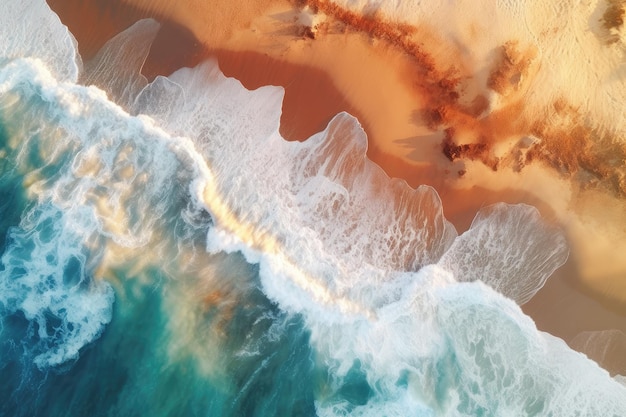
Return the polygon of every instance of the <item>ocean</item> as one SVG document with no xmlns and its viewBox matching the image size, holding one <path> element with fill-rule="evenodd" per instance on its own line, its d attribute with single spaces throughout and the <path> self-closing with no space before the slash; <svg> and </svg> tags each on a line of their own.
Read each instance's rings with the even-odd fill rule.
<svg viewBox="0 0 626 417">
<path fill-rule="evenodd" d="M 357 119 L 344 112 L 335 116 L 326 129 L 303 142 L 286 142 L 278 132 L 284 90 L 269 85 L 250 92 L 236 80 L 224 77 L 213 60 L 148 82 L 138 73 L 159 25 L 153 20 L 142 20 L 111 41 L 94 60 L 83 64 L 72 35 L 42 0 L 6 1 L 0 16 L 0 416 L 534 416 L 626 416 L 626 389 L 623 378 L 613 376 L 551 334 L 541 332 L 519 306 L 529 300 L 568 256 L 567 241 L 559 228 L 543 220 L 533 206 L 501 204 L 481 208 L 469 230 L 461 235 L 444 216 L 438 192 L 426 185 L 413 189 L 401 180 L 391 179 L 366 157 L 367 139 Z"/>
</svg>

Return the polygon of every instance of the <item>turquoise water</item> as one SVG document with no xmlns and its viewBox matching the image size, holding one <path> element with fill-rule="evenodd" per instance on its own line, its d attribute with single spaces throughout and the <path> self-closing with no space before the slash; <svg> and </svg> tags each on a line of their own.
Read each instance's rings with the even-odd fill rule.
<svg viewBox="0 0 626 417">
<path fill-rule="evenodd" d="M 313 401 L 316 384 L 301 384 L 320 378 L 301 317 L 284 314 L 259 291 L 258 268 L 247 263 L 240 254 L 205 255 L 206 236 L 194 232 L 194 226 L 210 227 L 211 219 L 206 213 L 196 213 L 191 226 L 179 224 L 185 196 L 169 189 L 159 214 L 158 237 L 147 246 L 165 256 L 144 263 L 139 252 L 124 248 L 127 254 L 105 273 L 109 282 L 101 282 L 95 269 L 102 259 L 107 237 L 97 236 L 98 223 L 70 200 L 65 214 L 48 193 L 73 167 L 76 144 L 68 131 L 60 132 L 53 122 L 57 109 L 36 95 L 29 100 L 4 109 L 6 118 L 20 123 L 5 122 L 14 132 L 3 130 L 2 210 L 3 252 L 2 262 L 3 298 L 1 369 L 5 381 L 2 385 L 2 416 L 123 415 L 315 415 Z M 97 304 L 79 307 L 82 317 L 68 318 L 68 310 L 76 307 L 74 298 L 86 297 Z M 178 238 L 186 243 L 185 252 L 199 252 L 182 261 L 179 249 L 172 247 Z M 104 308 L 97 308 L 99 297 L 113 286 L 117 302 L 105 297 Z M 133 213 L 129 221 L 141 235 L 143 213 Z M 80 356 L 62 350 L 77 340 L 80 344 Z M 95 331 L 75 331 L 95 322 Z M 52 129 L 38 127 L 41 122 L 52 125 Z M 60 350 L 64 357 L 58 362 L 55 355 Z M 61 276 L 46 276 L 50 271 Z M 72 197 L 81 192 L 73 189 Z"/>
<path fill-rule="evenodd" d="M 357 120 L 346 114 L 337 115 L 326 129 L 303 143 L 286 143 L 277 132 L 283 91 L 273 86 L 250 91 L 222 75 L 213 61 L 147 83 L 136 75 L 144 55 L 159 25 L 145 20 L 111 41 L 101 62 L 81 64 L 70 34 L 42 1 L 10 2 L 0 16 L 0 250 L 0 416 L 162 415 L 167 416 L 334 416 L 338 415 L 407 416 L 626 415 L 626 389 L 589 359 L 569 349 L 564 342 L 538 330 L 517 304 L 527 301 L 567 258 L 568 248 L 561 232 L 543 221 L 532 206 L 499 204 L 481 210 L 469 231 L 460 236 L 443 215 L 437 191 L 424 185 L 413 191 L 402 181 L 392 180 L 365 157 L 367 140 Z"/>
<path fill-rule="evenodd" d="M 235 354 L 245 346 L 245 341 L 237 337 L 219 342 L 220 351 L 214 356 L 207 352 L 198 352 L 199 357 L 185 351 L 172 351 L 172 341 L 175 331 L 171 330 L 162 287 L 132 288 L 124 288 L 137 294 L 124 304 L 116 303 L 111 324 L 97 342 L 86 347 L 80 358 L 66 370 L 43 373 L 35 369 L 29 369 L 27 379 L 17 391 L 10 394 L 3 392 L 3 398 L 13 400 L 3 405 L 5 415 L 152 415 L 157 416 L 190 415 L 313 415 L 313 387 L 298 382 L 313 379 L 311 351 L 308 346 L 308 336 L 297 319 L 291 319 L 282 324 L 285 319 L 258 294 L 250 294 L 250 302 L 257 301 L 254 311 L 237 310 L 233 319 L 223 331 L 267 341 L 255 355 L 244 356 Z M 208 335 L 197 337 L 202 340 L 213 336 L 216 318 L 201 310 L 192 331 Z M 2 374 L 17 382 L 24 378 L 18 357 L 15 362 L 7 364 L 8 372 Z M 285 327 L 277 339 L 267 340 L 271 325 Z M 214 373 L 208 374 L 202 369 L 201 361 L 215 363 Z M 159 279 L 159 270 L 148 272 L 150 279 Z M 268 318 L 255 324 L 257 314 L 266 314 Z M 124 276 L 131 281 L 139 277 Z"/>
</svg>

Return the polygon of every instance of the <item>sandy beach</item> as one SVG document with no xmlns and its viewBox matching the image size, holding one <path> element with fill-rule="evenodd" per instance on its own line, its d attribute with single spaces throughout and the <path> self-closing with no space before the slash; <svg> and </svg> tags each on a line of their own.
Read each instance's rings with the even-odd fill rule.
<svg viewBox="0 0 626 417">
<path fill-rule="evenodd" d="M 465 41 L 473 38 L 482 46 L 482 29 L 460 25 L 468 38 L 452 43 L 449 33 L 425 24 L 417 27 L 394 23 L 378 15 L 358 20 L 353 12 L 328 6 L 326 2 L 302 2 L 298 5 L 282 0 L 235 3 L 224 0 L 209 2 L 190 0 L 182 2 L 133 0 L 115 1 L 51 0 L 47 1 L 75 36 L 84 60 L 88 60 L 109 38 L 143 17 L 153 17 L 163 24 L 142 72 L 150 79 L 215 56 L 223 72 L 252 90 L 266 84 L 285 87 L 280 133 L 288 140 L 303 140 L 322 130 L 334 115 L 345 110 L 358 118 L 369 138 L 368 156 L 393 177 L 403 178 L 410 185 L 428 184 L 435 187 L 443 200 L 445 214 L 461 232 L 468 228 L 477 209 L 493 202 L 526 203 L 537 206 L 544 216 L 566 226 L 572 249 L 569 261 L 524 308 L 540 328 L 568 341 L 581 332 L 616 328 L 626 332 L 626 262 L 619 256 L 626 251 L 626 183 L 619 163 L 603 161 L 599 147 L 604 146 L 618 158 L 626 154 L 623 118 L 607 128 L 604 117 L 613 117 L 610 111 L 589 116 L 603 126 L 603 140 L 589 139 L 599 126 L 578 124 L 575 102 L 581 93 L 577 92 L 557 103 L 532 92 L 535 83 L 544 82 L 546 61 L 528 44 L 507 43 L 503 35 L 499 47 L 467 51 Z M 614 84 L 617 100 L 621 97 L 624 80 L 618 77 Z M 579 142 L 572 144 L 563 132 L 576 132 Z M 523 103 L 528 96 L 538 105 L 531 109 Z M 545 116 L 546 108 L 552 108 L 555 115 Z M 543 138 L 539 146 L 534 141 L 539 135 Z M 572 81 L 560 76 L 562 84 Z"/>
</svg>

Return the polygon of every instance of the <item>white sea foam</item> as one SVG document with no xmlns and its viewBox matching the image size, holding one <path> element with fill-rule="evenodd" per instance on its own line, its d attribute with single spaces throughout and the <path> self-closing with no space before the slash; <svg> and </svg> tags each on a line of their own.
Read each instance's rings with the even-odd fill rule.
<svg viewBox="0 0 626 417">
<path fill-rule="evenodd" d="M 166 130 L 193 137 L 216 177 L 221 203 L 218 211 L 213 196 L 206 202 L 208 209 L 216 215 L 217 230 L 211 229 L 209 243 L 223 239 L 221 249 L 244 250 L 238 242 L 266 253 L 280 251 L 285 260 L 306 272 L 307 280 L 315 280 L 336 294 L 347 295 L 352 298 L 375 297 L 377 285 L 387 280 L 386 271 L 415 271 L 426 265 L 439 261 L 462 280 L 482 280 L 521 303 L 530 299 L 550 275 L 567 258 L 567 244 L 559 231 L 543 223 L 534 209 L 527 206 L 496 206 L 484 209 L 476 218 L 473 228 L 452 243 L 457 233 L 443 217 L 439 198 L 433 188 L 423 186 L 413 191 L 402 181 L 389 179 L 380 169 L 365 158 L 366 136 L 355 119 L 345 113 L 336 116 L 325 131 L 302 143 L 287 143 L 277 134 L 281 89 L 266 87 L 249 93 L 235 80 L 224 78 L 214 64 L 206 63 L 192 71 L 187 69 L 176 72 L 167 82 L 163 77 L 146 88 L 139 97 L 134 111 L 152 114 Z M 256 111 L 249 103 L 256 103 L 265 110 L 274 108 L 271 115 Z M 173 89 L 175 104 L 165 104 Z M 292 302 L 285 296 L 284 305 Z M 233 233 L 237 238 L 226 238 Z M 258 261 L 256 254 L 250 260 Z"/>
<path fill-rule="evenodd" d="M 616 329 L 608 329 L 610 330 L 589 331 L 585 331 L 578 334 L 569 342 L 570 346 L 578 351 L 583 353 L 606 369 L 613 375 L 626 375 L 626 357 L 623 356 L 626 349 L 626 334 Z"/>
<path fill-rule="evenodd" d="M 32 337 L 37 340 L 32 349 L 34 363 L 42 369 L 62 364 L 77 357 L 80 349 L 97 338 L 111 319 L 113 292 L 106 282 L 98 279 L 99 272 L 141 252 L 144 262 L 167 259 L 164 255 L 176 256 L 177 245 L 188 243 L 200 227 L 205 231 L 208 225 L 200 219 L 189 195 L 192 179 L 198 176 L 184 140 L 176 141 L 154 127 L 148 118 L 132 118 L 95 89 L 55 82 L 37 60 L 19 59 L 0 69 L 0 105 L 3 117 L 13 121 L 14 170 L 26 176 L 27 190 L 35 205 L 34 212 L 23 220 L 24 224 L 12 231 L 1 262 L 0 287 L 3 315 L 23 314 L 31 324 Z M 172 242 L 161 242 L 163 229 L 176 233 Z"/>
<path fill-rule="evenodd" d="M 97 338 L 111 319 L 113 296 L 111 286 L 96 277 L 105 260 L 108 267 L 114 266 L 116 257 L 122 261 L 136 249 L 151 245 L 153 256 L 162 259 L 162 251 L 172 254 L 172 250 L 159 249 L 162 228 L 173 229 L 180 240 L 193 238 L 194 230 L 207 227 L 198 217 L 189 195 L 192 179 L 199 176 L 189 158 L 189 141 L 177 141 L 158 129 L 146 118 L 133 118 L 109 101 L 101 90 L 69 83 L 59 83 L 38 59 L 16 58 L 0 68 L 0 106 L 3 122 L 12 134 L 7 145 L 13 168 L 1 174 L 23 176 L 27 194 L 35 208 L 24 215 L 20 226 L 11 230 L 3 256 L 0 276 L 2 315 L 22 315 L 30 322 L 29 333 L 34 340 L 31 352 L 35 364 L 42 369 L 59 365 L 77 358 L 80 349 Z M 174 178 L 189 186 L 181 188 Z"/>
<path fill-rule="evenodd" d="M 218 229 L 211 231 L 209 243 L 220 237 L 236 234 L 238 239 L 229 238 L 231 250 L 241 250 L 234 242 L 241 241 L 245 245 L 270 255 L 274 253 L 304 274 L 311 285 L 325 288 L 333 294 L 360 299 L 356 292 L 375 294 L 374 286 L 385 279 L 386 271 L 416 270 L 423 266 L 437 261 L 456 235 L 455 229 L 443 218 L 440 199 L 430 186 L 412 190 L 402 181 L 389 179 L 383 171 L 365 158 L 366 137 L 356 120 L 347 114 L 338 115 L 324 132 L 314 136 L 304 143 L 288 143 L 278 135 L 278 125 L 282 89 L 267 86 L 250 93 L 237 81 L 225 78 L 213 63 L 207 62 L 193 71 L 186 69 L 172 74 L 170 84 L 159 80 L 139 96 L 138 103 L 145 102 L 143 94 L 149 94 L 152 103 L 162 104 L 172 85 L 180 86 L 186 93 L 176 95 L 177 104 L 167 106 L 174 112 L 166 115 L 162 108 L 136 108 L 135 111 L 157 115 L 163 129 L 194 138 L 203 157 L 208 161 L 216 181 L 216 194 L 204 201 L 214 215 Z M 166 87 L 160 95 L 156 89 Z M 267 266 L 277 264 L 268 260 Z"/>
<path fill-rule="evenodd" d="M 0 12 L 0 59 L 0 63 L 16 58 L 35 57 L 43 61 L 54 76 L 61 81 L 73 81 L 77 79 L 81 64 L 80 58 L 76 53 L 76 41 L 66 27 L 62 25 L 59 19 L 50 9 L 46 3 L 39 0 L 25 0 L 23 1 L 9 1 L 4 3 Z"/>
<path fill-rule="evenodd" d="M 415 286 L 406 285 L 402 299 L 379 310 L 377 321 L 364 321 L 351 325 L 326 326 L 318 322 L 311 325 L 313 342 L 320 358 L 324 358 L 331 371 L 330 392 L 318 401 L 319 415 L 337 415 L 342 410 L 350 410 L 350 415 L 438 415 L 471 416 L 486 414 L 504 416 L 531 415 L 620 415 L 626 407 L 623 389 L 613 383 L 608 374 L 578 353 L 568 349 L 562 340 L 536 330 L 533 322 L 511 300 L 505 299 L 481 283 L 456 283 L 448 272 L 436 266 L 428 266 L 411 277 Z M 346 400 L 338 400 L 334 394 L 352 380 L 349 372 L 357 360 L 367 382 L 374 392 L 366 405 L 355 405 Z"/>
<path fill-rule="evenodd" d="M 0 94 L 3 119 L 18 114 L 20 138 L 13 143 L 24 154 L 36 148 L 50 172 L 29 182 L 38 213 L 58 213 L 78 229 L 55 226 L 58 232 L 46 254 L 61 256 L 58 248 L 73 247 L 105 252 L 111 244 L 126 248 L 158 247 L 158 232 L 166 222 L 183 223 L 185 229 L 204 229 L 210 250 L 241 251 L 252 261 L 259 263 L 263 291 L 284 310 L 303 314 L 319 366 L 328 370 L 327 392 L 321 392 L 316 404 L 319 414 L 390 415 L 516 415 L 525 414 L 568 415 L 575 410 L 590 416 L 626 413 L 626 390 L 602 369 L 558 340 L 540 332 L 516 304 L 480 282 L 459 283 L 451 259 L 463 260 L 462 248 L 489 242 L 488 235 L 501 240 L 500 228 L 520 232 L 520 218 L 530 234 L 489 250 L 479 276 L 470 270 L 471 263 L 462 264 L 467 276 L 498 286 L 505 275 L 492 282 L 486 275 L 493 271 L 487 262 L 514 254 L 526 260 L 515 264 L 516 277 L 541 276 L 512 293 L 523 301 L 563 259 L 565 251 L 557 230 L 550 229 L 528 207 L 500 206 L 481 212 L 470 232 L 459 237 L 443 216 L 439 198 L 431 187 L 409 188 L 403 181 L 391 180 L 365 157 L 366 137 L 354 117 L 339 114 L 323 132 L 302 143 L 286 143 L 278 133 L 282 89 L 270 87 L 248 92 L 237 81 L 225 78 L 212 61 L 159 79 L 145 88 L 133 102 L 131 112 L 154 116 L 132 116 L 109 101 L 97 88 L 57 82 L 37 60 L 15 59 L 0 69 Z M 42 277 L 31 284 L 56 309 L 57 287 L 70 294 L 60 303 L 77 310 L 80 323 L 88 323 L 80 338 L 61 339 L 42 360 L 49 366 L 72 357 L 104 328 L 111 303 L 110 292 L 95 284 L 85 291 L 101 309 L 87 310 L 74 303 L 73 282 L 60 284 L 58 272 L 55 286 L 45 286 L 48 271 L 27 276 Z M 356 363 L 370 392 L 363 405 L 333 395 L 346 384 Z M 558 243 L 555 252 L 526 250 L 530 238 Z M 15 307 L 36 322 L 43 307 L 19 301 Z M 202 206 L 210 212 L 215 226 L 192 220 Z M 15 269 L 3 277 L 2 284 L 11 288 L 22 276 Z M 34 246 L 34 266 L 46 265 L 38 251 L 49 246 Z M 14 244 L 2 255 L 5 265 L 13 264 L 11 253 L 20 247 Z M 32 170 L 27 158 L 17 159 L 16 170 Z M 35 229 L 42 230 L 46 214 L 35 219 Z M 187 232 L 176 236 L 177 244 L 185 245 Z M 30 238 L 28 222 L 23 219 L 22 229 Z M 90 254 L 86 264 L 101 259 Z M 17 294 L 28 300 L 30 290 Z"/>
<path fill-rule="evenodd" d="M 472 223 L 470 229 L 457 238 L 439 262 L 440 266 L 451 271 L 459 281 L 482 281 L 521 305 L 530 300 L 542 286 L 555 269 L 565 263 L 568 254 L 566 238 L 552 226 L 541 221 L 538 211 L 533 206 L 497 204 L 480 210 Z"/>
<path fill-rule="evenodd" d="M 44 203 L 36 207 L 24 216 L 19 227 L 11 229 L 8 236 L 10 243 L 0 259 L 2 267 L 0 274 L 0 303 L 4 314 L 22 313 L 34 326 L 31 330 L 38 341 L 32 349 L 33 362 L 41 368 L 59 365 L 78 357 L 79 349 L 99 336 L 106 324 L 111 320 L 113 292 L 109 284 L 93 281 L 93 266 L 98 244 L 96 234 L 97 220 L 89 207 L 78 207 L 70 211 L 62 211 L 51 203 Z"/>
<path fill-rule="evenodd" d="M 95 85 L 107 92 L 112 100 L 124 108 L 128 109 L 138 94 L 148 83 L 147 79 L 140 73 L 141 69 L 150 50 L 151 45 L 155 38 L 160 26 L 157 22 L 151 19 L 144 19 L 136 23 L 128 29 L 109 40 L 91 60 L 85 63 L 84 70 L 81 74 L 79 82 L 85 85 Z"/>
</svg>

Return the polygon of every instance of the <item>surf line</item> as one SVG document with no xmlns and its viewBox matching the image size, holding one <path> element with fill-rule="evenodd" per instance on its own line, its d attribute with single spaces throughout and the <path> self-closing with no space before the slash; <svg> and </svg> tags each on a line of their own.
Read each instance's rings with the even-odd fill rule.
<svg viewBox="0 0 626 417">
<path fill-rule="evenodd" d="M 240 220 L 232 211 L 222 197 L 217 188 L 215 177 L 204 159 L 197 154 L 198 158 L 194 158 L 200 171 L 200 178 L 204 179 L 201 184 L 196 185 L 196 196 L 201 198 L 201 203 L 212 216 L 214 221 L 213 237 L 217 240 L 207 244 L 207 249 L 210 253 L 225 249 L 218 242 L 231 237 L 235 237 L 248 248 L 267 260 L 281 266 L 281 270 L 297 287 L 311 295 L 314 301 L 323 305 L 336 307 L 342 314 L 366 318 L 371 321 L 376 320 L 377 316 L 373 310 L 353 300 L 336 294 L 317 280 L 310 274 L 304 271 L 284 252 L 282 244 L 269 232 L 262 230 L 247 222 Z M 250 259 L 252 254 L 241 251 L 248 260 L 255 263 L 260 263 L 259 260 Z"/>
</svg>

